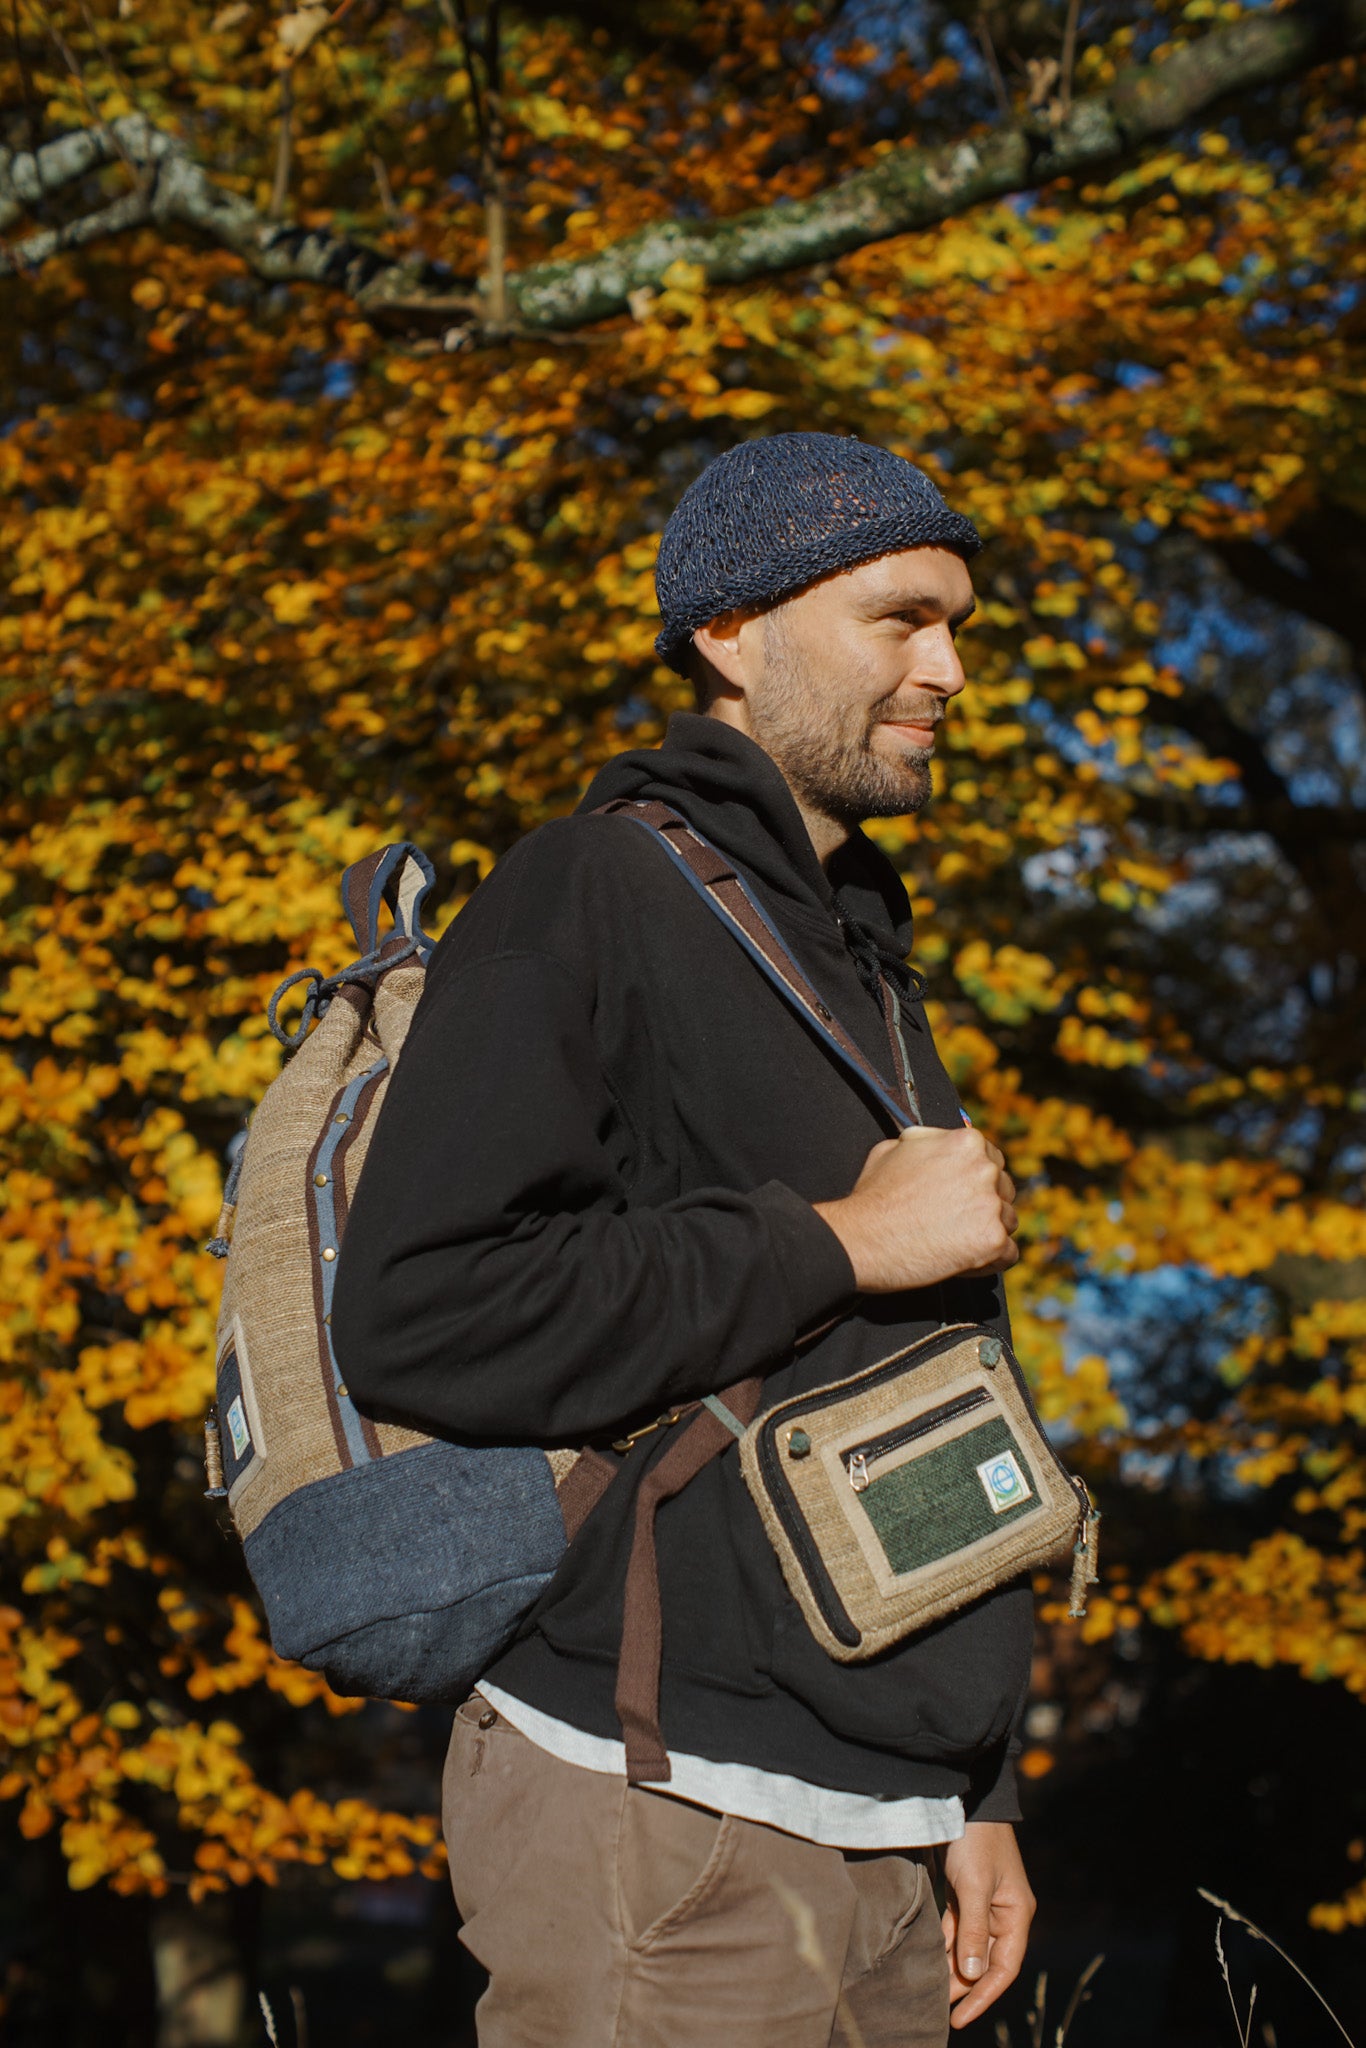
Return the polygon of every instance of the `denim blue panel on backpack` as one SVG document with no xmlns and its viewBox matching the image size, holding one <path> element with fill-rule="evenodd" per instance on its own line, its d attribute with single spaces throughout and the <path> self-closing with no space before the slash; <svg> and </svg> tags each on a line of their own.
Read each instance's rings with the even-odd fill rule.
<svg viewBox="0 0 1366 2048">
<path fill-rule="evenodd" d="M 279 1655 L 323 1671 L 338 1693 L 421 1701 L 459 1699 L 504 1646 L 556 1569 L 567 1545 L 549 1460 L 534 1448 L 466 1447 L 436 1440 L 320 1479 L 282 1500 L 245 1541 L 246 1562 L 264 1601 L 272 1642 Z"/>
</svg>

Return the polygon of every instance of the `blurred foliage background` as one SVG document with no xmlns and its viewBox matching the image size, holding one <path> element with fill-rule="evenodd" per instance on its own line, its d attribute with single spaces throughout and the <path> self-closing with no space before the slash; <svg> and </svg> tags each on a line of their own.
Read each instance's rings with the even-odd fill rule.
<svg viewBox="0 0 1366 2048">
<path fill-rule="evenodd" d="M 942 1045 L 974 1118 L 1005 1146 L 1025 1196 L 1012 1312 L 1042 1407 L 1106 1509 L 1105 1581 L 1080 1627 L 1045 1586 L 1026 1757 L 1041 1962 L 1063 1994 L 1092 1952 L 1108 1954 L 1075 2041 L 1207 2044 L 1232 2038 L 1198 1883 L 1229 1896 L 1291 1947 L 1362 2033 L 1366 1914 L 1366 1264 L 1362 964 L 1366 949 L 1366 157 L 1359 7 L 916 0 L 657 0 L 469 9 L 458 1 L 10 0 L 0 90 L 0 226 L 8 234 L 0 400 L 0 805 L 0 1183 L 0 1814 L 4 2037 L 29 2044 L 256 2042 L 265 1988 L 280 2041 L 469 2043 L 474 1980 L 458 1953 L 434 1821 L 443 1717 L 347 1701 L 271 1655 L 231 1531 L 200 1498 L 199 1425 L 211 1393 L 218 1266 L 204 1254 L 234 1138 L 279 1061 L 262 1012 L 285 971 L 348 957 L 334 892 L 340 866 L 388 837 L 413 836 L 437 860 L 448 917 L 516 836 L 563 809 L 613 750 L 655 742 L 684 691 L 652 656 L 654 547 L 680 489 L 737 438 L 801 427 L 861 435 L 921 461 L 986 535 L 968 669 L 924 817 L 874 828 L 909 877 Z M 1287 1972 L 1231 1931 L 1230 1967 L 1262 1988 L 1251 2040 L 1312 2045 L 1338 2037 Z M 1030 2040 L 1027 1986 L 981 2043 Z M 893 218 L 865 199 L 891 177 L 915 204 Z"/>
</svg>

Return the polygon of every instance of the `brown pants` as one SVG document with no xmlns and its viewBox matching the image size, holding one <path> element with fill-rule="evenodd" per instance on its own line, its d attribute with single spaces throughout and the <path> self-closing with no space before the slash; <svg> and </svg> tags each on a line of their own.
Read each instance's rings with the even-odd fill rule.
<svg viewBox="0 0 1366 2048">
<path fill-rule="evenodd" d="M 817 1846 L 763 1825 L 714 1813 L 554 1758 L 536 1747 L 475 1695 L 456 1715 L 444 1781 L 444 1826 L 464 1944 L 491 1976 L 477 2013 L 479 2048 L 833 2048 L 944 2048 L 948 2035 L 948 1972 L 925 1852 L 860 1853 Z"/>
</svg>

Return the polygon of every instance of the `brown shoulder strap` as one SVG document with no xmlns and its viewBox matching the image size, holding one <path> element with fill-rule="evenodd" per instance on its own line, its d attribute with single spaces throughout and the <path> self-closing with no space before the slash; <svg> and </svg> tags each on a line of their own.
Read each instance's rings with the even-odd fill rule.
<svg viewBox="0 0 1366 2048">
<path fill-rule="evenodd" d="M 672 1774 L 660 1724 L 662 1617 L 655 1526 L 657 1511 L 731 1444 L 758 1412 L 764 1382 L 756 1376 L 725 1389 L 719 1399 L 698 1405 L 641 1481 L 635 1500 L 633 1533 L 626 1574 L 616 1705 L 624 1736 L 628 1781 L 633 1784 L 667 1782 Z M 731 864 L 672 807 L 660 801 L 620 799 L 599 808 L 602 815 L 627 815 L 656 834 L 707 904 L 726 923 L 782 995 L 809 1020 L 820 1038 L 861 1078 L 899 1127 L 919 1119 L 910 1100 L 888 1012 L 889 1036 L 896 1079 L 891 1085 L 879 1074 L 818 993 Z"/>
<path fill-rule="evenodd" d="M 645 1476 L 636 1494 L 633 1538 L 627 1566 L 621 1646 L 615 1703 L 624 1738 L 629 1783 L 668 1782 L 671 1772 L 660 1725 L 660 1687 L 662 1652 L 662 1616 L 654 1523 L 660 1505 L 680 1491 L 735 1440 L 735 1431 L 711 1406 L 699 1405 Z M 748 1425 L 758 1410 L 763 1381 L 756 1376 L 725 1389 L 719 1399 L 740 1425 Z"/>
<path fill-rule="evenodd" d="M 732 930 L 789 1002 L 806 1016 L 820 1036 L 859 1075 L 900 1126 L 915 1120 L 903 1086 L 899 1059 L 895 1061 L 896 1080 L 891 1083 L 877 1071 L 816 990 L 731 864 L 677 811 L 661 801 L 620 799 L 600 807 L 599 815 L 625 815 L 652 829 L 711 907 Z"/>
</svg>

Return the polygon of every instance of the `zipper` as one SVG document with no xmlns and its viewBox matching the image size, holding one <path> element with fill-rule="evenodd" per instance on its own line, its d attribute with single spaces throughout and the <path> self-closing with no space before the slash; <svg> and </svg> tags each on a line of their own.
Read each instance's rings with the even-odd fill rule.
<svg viewBox="0 0 1366 2048">
<path fill-rule="evenodd" d="M 892 1053 L 894 1071 L 900 1082 L 900 1091 L 915 1125 L 923 1127 L 924 1121 L 920 1106 L 918 1089 L 913 1075 L 902 1028 L 900 1002 L 895 987 L 884 974 L 880 979 L 883 992 L 884 1017 Z"/>
<path fill-rule="evenodd" d="M 795 1397 L 769 1411 L 762 1419 L 756 1453 L 779 1521 L 792 1546 L 815 1602 L 836 1640 L 851 1648 L 858 1646 L 862 1635 L 844 1609 L 796 1505 L 784 1473 L 776 1442 L 776 1431 L 790 1410 L 817 1411 L 846 1397 L 848 1385 L 827 1389 L 823 1395 Z M 958 1342 L 970 1325 L 957 1325 L 944 1328 L 903 1348 L 878 1366 L 856 1376 L 863 1387 L 871 1387 L 904 1370 L 910 1358 L 922 1363 Z"/>
<path fill-rule="evenodd" d="M 879 1459 L 930 1433 L 941 1425 L 991 1402 L 992 1396 L 987 1388 L 978 1386 L 906 1423 L 894 1431 L 841 1453 L 854 1492 L 862 1492 L 869 1484 L 868 1463 Z"/>
<path fill-rule="evenodd" d="M 857 1647 L 861 1634 L 844 1609 L 809 1536 L 787 1482 L 776 1441 L 779 1428 L 794 1410 L 810 1414 L 849 1396 L 852 1385 L 848 1382 L 819 1394 L 792 1397 L 763 1414 L 756 1447 L 758 1460 L 778 1519 L 801 1566 L 815 1602 L 836 1640 L 850 1647 Z M 853 1378 L 862 1389 L 871 1389 L 915 1363 L 925 1363 L 960 1341 L 975 1325 L 947 1325 Z M 1040 1440 L 1058 1475 L 1079 1501 L 1079 1538 L 1095 1532 L 1095 1524 L 1088 1521 L 1093 1512 L 1083 1483 L 1072 1474 L 1040 1426 Z M 1033 1406 L 1032 1395 L 1009 1346 L 1004 1347 L 1002 1358 L 1030 1410 Z"/>
</svg>

